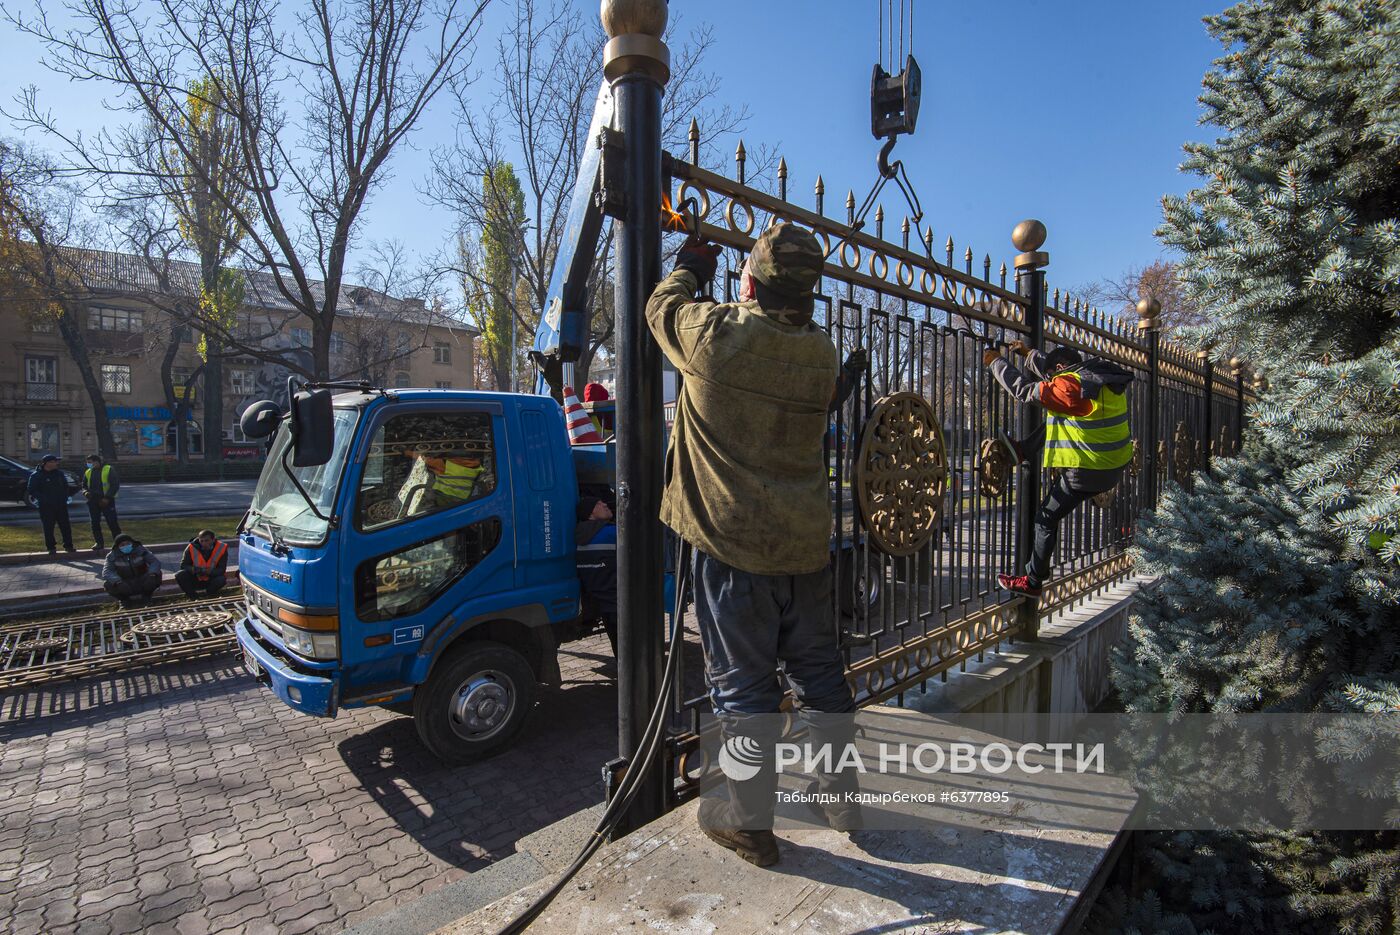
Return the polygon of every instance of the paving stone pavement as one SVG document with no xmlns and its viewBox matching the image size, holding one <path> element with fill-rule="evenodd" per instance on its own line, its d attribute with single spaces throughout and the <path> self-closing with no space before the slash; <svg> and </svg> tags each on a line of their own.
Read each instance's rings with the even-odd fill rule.
<svg viewBox="0 0 1400 935">
<path fill-rule="evenodd" d="M 232 656 L 0 697 L 0 930 L 21 935 L 151 933 L 296 933 L 336 931 L 403 905 L 513 853 L 513 841 L 602 800 L 600 767 L 615 751 L 616 695 L 607 640 L 600 636 L 566 647 L 561 656 L 564 685 L 543 694 L 522 737 L 504 754 L 470 767 L 446 768 L 421 748 L 411 719 L 373 708 L 329 720 L 300 715 L 247 676 Z"/>
</svg>

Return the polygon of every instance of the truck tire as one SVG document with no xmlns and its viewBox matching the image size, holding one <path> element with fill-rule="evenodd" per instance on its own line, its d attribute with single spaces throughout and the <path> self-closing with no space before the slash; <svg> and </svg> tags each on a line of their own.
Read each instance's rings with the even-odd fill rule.
<svg viewBox="0 0 1400 935">
<path fill-rule="evenodd" d="M 536 678 L 526 657 L 511 647 L 492 641 L 473 641 L 455 649 L 435 666 L 427 682 L 418 688 L 413 699 L 413 714 L 419 737 L 431 752 L 449 764 L 466 764 L 505 748 L 521 729 L 534 702 Z"/>
<path fill-rule="evenodd" d="M 860 608 L 864 608 L 866 613 L 872 613 L 880 601 L 880 588 L 879 559 L 872 556 L 869 569 L 854 549 L 844 549 L 840 555 L 840 589 L 838 606 L 842 615 L 854 617 Z"/>
</svg>

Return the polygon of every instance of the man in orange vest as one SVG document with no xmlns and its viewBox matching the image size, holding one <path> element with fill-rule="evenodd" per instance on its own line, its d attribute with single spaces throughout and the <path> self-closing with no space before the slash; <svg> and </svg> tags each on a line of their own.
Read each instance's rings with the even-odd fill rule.
<svg viewBox="0 0 1400 935">
<path fill-rule="evenodd" d="M 211 530 L 203 529 L 187 544 L 181 559 L 179 571 L 175 575 L 176 582 L 188 597 L 195 598 L 203 594 L 210 597 L 217 596 L 226 584 L 226 569 L 228 554 L 228 546 L 219 540 Z"/>
</svg>

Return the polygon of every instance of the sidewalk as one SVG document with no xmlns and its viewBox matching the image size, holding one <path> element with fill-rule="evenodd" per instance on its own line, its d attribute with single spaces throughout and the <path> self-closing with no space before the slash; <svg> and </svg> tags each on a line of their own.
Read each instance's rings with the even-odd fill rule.
<svg viewBox="0 0 1400 935">
<path fill-rule="evenodd" d="M 38 561 L 26 564 L 0 564 L 0 615 L 23 609 L 40 611 L 107 599 L 99 577 L 104 563 L 105 553 L 83 550 L 70 556 L 60 552 L 58 560 L 51 560 L 43 553 Z M 185 543 L 152 546 L 152 550 L 162 564 L 163 581 L 157 595 L 179 593 L 174 578 Z M 231 586 L 236 582 L 238 549 L 236 540 L 227 540 L 229 544 L 228 572 Z"/>
</svg>

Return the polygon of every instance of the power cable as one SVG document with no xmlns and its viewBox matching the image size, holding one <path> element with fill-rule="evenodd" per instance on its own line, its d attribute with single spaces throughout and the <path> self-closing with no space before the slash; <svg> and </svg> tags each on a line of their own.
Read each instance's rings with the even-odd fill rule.
<svg viewBox="0 0 1400 935">
<path fill-rule="evenodd" d="M 594 831 L 576 857 L 553 884 L 513 920 L 500 930 L 498 935 L 517 935 L 525 930 L 552 902 L 574 876 L 582 869 L 615 829 L 635 798 L 658 751 L 664 733 L 669 697 L 679 675 L 679 661 L 684 629 L 683 616 L 686 589 L 689 583 L 690 545 L 678 537 L 675 598 L 672 617 L 672 629 L 665 666 L 657 699 L 643 733 L 640 749 Z"/>
</svg>

